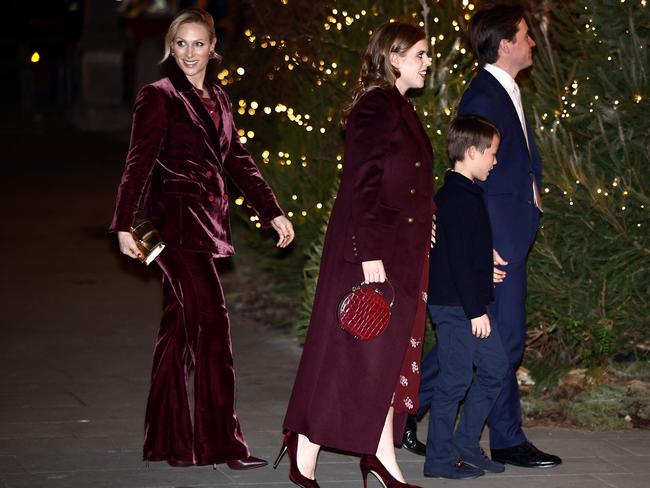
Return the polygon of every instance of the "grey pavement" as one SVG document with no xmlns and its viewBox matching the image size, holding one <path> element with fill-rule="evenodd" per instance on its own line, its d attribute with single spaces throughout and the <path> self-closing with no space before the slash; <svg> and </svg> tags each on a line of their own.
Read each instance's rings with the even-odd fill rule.
<svg viewBox="0 0 650 488">
<path fill-rule="evenodd" d="M 0 229 L 0 300 L 4 311 L 0 327 L 0 488 L 155 487 L 290 487 L 286 458 L 276 472 L 270 467 L 237 473 L 222 465 L 215 471 L 209 467 L 173 468 L 163 463 L 143 464 L 141 454 L 144 407 L 148 388 L 150 358 L 160 307 L 160 292 L 157 272 L 121 257 L 105 232 L 125 151 L 124 139 L 77 134 L 60 128 L 55 134 L 6 132 L 0 136 L 5 152 L 1 163 L 0 204 L 3 225 Z M 565 463 L 556 469 L 534 470 L 508 467 L 505 473 L 462 483 L 422 478 L 422 459 L 401 450 L 398 455 L 407 480 L 425 487 L 526 488 L 638 488 L 650 486 L 650 431 L 592 433 L 566 429 L 532 428 L 526 431 L 538 447 L 561 456 Z M 238 378 L 238 411 L 253 454 L 272 460 L 280 445 L 282 419 L 300 353 L 299 344 L 284 331 L 255 319 L 237 299 L 237 287 L 255 285 L 242 281 L 236 266 L 224 274 L 224 286 L 231 305 L 234 349 Z M 357 458 L 323 451 L 316 476 L 323 487 L 362 487 Z M 368 487 L 381 486 L 373 478 Z"/>
</svg>

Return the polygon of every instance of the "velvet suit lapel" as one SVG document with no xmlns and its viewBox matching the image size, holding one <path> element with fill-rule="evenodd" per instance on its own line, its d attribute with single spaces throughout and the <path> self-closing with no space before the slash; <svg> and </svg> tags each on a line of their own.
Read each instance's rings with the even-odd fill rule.
<svg viewBox="0 0 650 488">
<path fill-rule="evenodd" d="M 198 94 L 182 71 L 175 64 L 169 67 L 168 76 L 179 97 L 183 102 L 188 112 L 194 121 L 196 130 L 200 131 L 202 136 L 206 141 L 205 146 L 213 157 L 216 165 L 223 171 L 223 166 L 220 153 L 220 137 L 214 122 L 212 118 Z"/>
</svg>

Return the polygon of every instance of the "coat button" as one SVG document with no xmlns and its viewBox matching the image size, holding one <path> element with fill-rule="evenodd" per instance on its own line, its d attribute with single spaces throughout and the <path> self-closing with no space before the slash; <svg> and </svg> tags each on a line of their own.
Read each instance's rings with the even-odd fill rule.
<svg viewBox="0 0 650 488">
<path fill-rule="evenodd" d="M 223 197 L 224 201 L 228 201 L 229 197 L 228 194 L 224 194 Z"/>
<path fill-rule="evenodd" d="M 209 170 L 204 173 L 206 177 L 210 178 L 213 175 L 212 171 Z"/>
<path fill-rule="evenodd" d="M 415 166 L 418 167 L 422 166 L 421 165 L 421 163 L 422 162 L 419 161 L 415 162 Z"/>
<path fill-rule="evenodd" d="M 410 194 L 413 195 L 417 192 L 416 191 L 415 188 L 411 188 L 410 190 Z"/>
<path fill-rule="evenodd" d="M 411 224 L 414 222 L 414 219 L 411 217 L 408 217 L 407 221 L 410 225 Z"/>
<path fill-rule="evenodd" d="M 207 201 L 213 202 L 215 198 L 214 195 L 208 195 L 207 199 L 209 200 Z"/>
</svg>

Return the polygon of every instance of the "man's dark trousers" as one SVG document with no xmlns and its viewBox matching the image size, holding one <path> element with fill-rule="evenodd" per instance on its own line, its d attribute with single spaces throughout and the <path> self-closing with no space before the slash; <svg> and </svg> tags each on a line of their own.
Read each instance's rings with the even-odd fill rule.
<svg viewBox="0 0 650 488">
<path fill-rule="evenodd" d="M 433 389 L 430 401 L 430 415 L 425 472 L 437 472 L 453 465 L 457 458 L 455 448 L 473 451 L 477 451 L 483 425 L 501 390 L 508 368 L 508 364 L 497 327 L 492 327 L 491 335 L 484 339 L 476 338 L 471 331 L 471 324 L 461 306 L 430 305 L 429 310 L 433 321 L 436 325 L 436 334 L 439 346 L 437 353 L 439 361 L 439 371 L 433 382 Z M 456 433 L 452 436 L 458 405 L 465 398 L 462 414 Z M 476 373 L 472 370 L 476 367 Z"/>
</svg>

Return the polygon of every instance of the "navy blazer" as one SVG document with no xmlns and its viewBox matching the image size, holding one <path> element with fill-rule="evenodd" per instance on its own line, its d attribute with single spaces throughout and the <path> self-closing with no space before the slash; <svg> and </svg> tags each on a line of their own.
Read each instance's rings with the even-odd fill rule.
<svg viewBox="0 0 650 488">
<path fill-rule="evenodd" d="M 491 171 L 487 181 L 482 185 L 491 222 L 494 247 L 507 262 L 523 262 L 534 241 L 540 214 L 534 203 L 532 184 L 534 178 L 540 190 L 542 165 L 531 128 L 526 124 L 530 147 L 529 151 L 517 112 L 508 93 L 494 76 L 484 69 L 480 69 L 463 95 L 458 110 L 459 115 L 475 114 L 490 120 L 501 132 L 501 141 L 497 156 L 497 163 Z"/>
<path fill-rule="evenodd" d="M 462 306 L 468 320 L 487 314 L 487 305 L 493 298 L 493 266 L 492 243 L 490 224 L 483 197 L 483 190 L 476 183 L 459 173 L 448 171 L 445 175 L 445 183 L 435 196 L 436 206 L 436 244 L 431 251 L 428 298 L 427 303 L 436 305 Z"/>
</svg>

